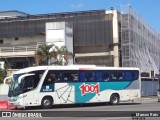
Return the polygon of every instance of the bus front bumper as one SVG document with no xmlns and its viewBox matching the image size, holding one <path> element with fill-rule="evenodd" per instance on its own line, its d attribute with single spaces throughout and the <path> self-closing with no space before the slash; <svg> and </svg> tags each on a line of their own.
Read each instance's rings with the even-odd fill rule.
<svg viewBox="0 0 160 120">
<path fill-rule="evenodd" d="M 24 108 L 25 106 L 24 107 L 22 99 L 19 99 L 19 100 L 12 102 L 13 101 L 8 101 L 8 105 L 10 106 L 14 106 L 20 108 Z"/>
</svg>

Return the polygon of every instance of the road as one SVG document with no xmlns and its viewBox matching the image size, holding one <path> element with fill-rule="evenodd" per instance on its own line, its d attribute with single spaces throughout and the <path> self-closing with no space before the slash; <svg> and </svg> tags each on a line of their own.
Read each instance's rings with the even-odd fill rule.
<svg viewBox="0 0 160 120">
<path fill-rule="evenodd" d="M 34 120 L 36 119 L 41 120 L 45 119 L 50 120 L 64 120 L 62 119 L 69 120 L 134 120 L 132 116 L 130 115 L 134 115 L 139 113 L 143 116 L 142 117 L 138 117 L 142 120 L 159 120 L 160 118 L 160 117 L 147 117 L 144 116 L 152 114 L 154 116 L 156 116 L 158 113 L 158 116 L 160 116 L 160 112 L 156 112 L 159 111 L 160 111 L 160 104 L 158 101 L 157 103 L 157 98 L 145 98 L 140 101 L 136 101 L 135 103 L 130 102 L 124 103 L 119 104 L 114 106 L 106 104 L 107 103 L 95 104 L 85 104 L 81 106 L 82 105 L 58 105 L 53 107 L 55 108 L 51 109 L 41 109 L 38 107 L 27 110 L 17 110 L 13 112 L 15 112 L 26 113 L 24 112 L 38 113 L 42 113 L 43 118 L 29 118 L 29 120 Z M 46 116 L 53 116 L 55 117 L 50 117 L 44 118 Z M 12 118 L 12 120 L 17 120 L 17 118 Z M 3 120 L 7 119 L 9 118 L 3 118 Z M 28 120 L 28 118 L 23 118 L 24 120 L 26 119 Z M 146 112 L 149 111 L 151 112 Z"/>
</svg>

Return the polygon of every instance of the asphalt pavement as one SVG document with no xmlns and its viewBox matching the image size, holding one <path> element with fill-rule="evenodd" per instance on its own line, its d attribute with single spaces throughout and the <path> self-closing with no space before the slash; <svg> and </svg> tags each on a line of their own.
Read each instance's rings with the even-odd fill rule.
<svg viewBox="0 0 160 120">
<path fill-rule="evenodd" d="M 15 116 L 11 119 L 14 120 L 29 120 L 54 120 L 160 120 L 160 113 L 159 114 L 160 108 L 160 102 L 158 102 L 158 97 L 156 96 L 149 96 L 147 97 L 143 97 L 139 100 L 134 101 L 134 103 L 130 102 L 124 102 L 117 105 L 112 106 L 105 103 L 95 104 L 85 104 L 81 106 L 82 105 L 62 105 L 56 106 L 52 109 L 30 108 L 32 109 L 25 110 L 7 111 L 8 112 L 16 112 L 21 113 L 30 112 L 32 113 L 37 112 L 41 112 L 45 115 L 41 118 L 32 117 L 34 118 L 18 118 Z M 131 115 L 139 112 L 143 112 L 148 115 L 148 111 L 153 113 L 157 113 L 159 116 L 157 117 L 131 117 Z M 9 118 L 4 118 L 0 117 L 0 120 L 9 120 Z M 55 117 L 45 117 L 50 114 Z"/>
</svg>

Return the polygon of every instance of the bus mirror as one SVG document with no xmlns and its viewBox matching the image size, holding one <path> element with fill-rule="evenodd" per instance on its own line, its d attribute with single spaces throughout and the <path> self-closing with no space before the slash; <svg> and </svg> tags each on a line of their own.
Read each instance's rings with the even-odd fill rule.
<svg viewBox="0 0 160 120">
<path fill-rule="evenodd" d="M 21 75 L 18 79 L 18 83 L 21 83 L 21 80 L 26 77 L 28 76 L 32 76 L 36 74 L 23 74 L 25 75 Z"/>
</svg>

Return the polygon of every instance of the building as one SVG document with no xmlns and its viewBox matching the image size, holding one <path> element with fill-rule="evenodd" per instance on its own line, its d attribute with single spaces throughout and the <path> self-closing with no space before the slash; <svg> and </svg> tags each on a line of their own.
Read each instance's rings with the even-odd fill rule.
<svg viewBox="0 0 160 120">
<path fill-rule="evenodd" d="M 12 69 L 17 69 L 26 67 L 34 65 L 34 53 L 37 47 L 41 43 L 46 42 L 46 24 L 52 22 L 65 22 L 71 24 L 73 28 L 73 50 L 74 64 L 94 64 L 103 66 L 130 67 L 139 67 L 142 72 L 146 72 L 155 71 L 157 74 L 160 67 L 160 37 L 158 33 L 154 30 L 141 18 L 139 14 L 134 11 L 130 6 L 123 6 L 122 11 L 114 10 L 98 10 L 82 11 L 74 12 L 56 13 L 35 15 L 31 15 L 20 12 L 18 15 L 11 11 L 10 12 L 13 13 L 13 18 L 11 13 L 9 17 L 2 17 L 6 15 L 4 15 L 10 13 L 8 12 L 0 12 L 4 14 L 3 15 L 0 19 L 0 55 L 1 59 L 11 66 Z"/>
</svg>

